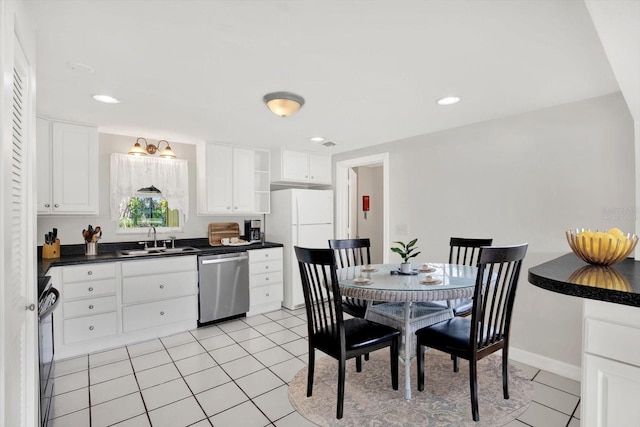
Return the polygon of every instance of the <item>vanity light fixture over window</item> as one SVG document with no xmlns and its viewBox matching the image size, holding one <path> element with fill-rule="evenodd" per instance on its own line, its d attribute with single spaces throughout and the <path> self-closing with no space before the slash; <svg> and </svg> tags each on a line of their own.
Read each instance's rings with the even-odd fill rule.
<svg viewBox="0 0 640 427">
<path fill-rule="evenodd" d="M 145 138 L 139 137 L 134 145 L 127 154 L 137 156 L 145 156 L 148 154 L 152 155 L 159 151 L 162 143 L 164 142 L 166 145 L 165 149 L 160 152 L 159 157 L 166 158 L 175 159 L 176 157 L 169 144 L 167 140 L 160 140 L 157 145 L 152 144 L 148 143 Z M 141 139 L 145 145 L 143 148 L 140 143 Z"/>
</svg>

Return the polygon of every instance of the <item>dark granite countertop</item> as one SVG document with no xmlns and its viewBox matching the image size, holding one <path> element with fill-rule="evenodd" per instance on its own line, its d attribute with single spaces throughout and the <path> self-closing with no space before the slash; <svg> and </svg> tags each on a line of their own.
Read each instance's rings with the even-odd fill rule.
<svg viewBox="0 0 640 427">
<path fill-rule="evenodd" d="M 135 260 L 148 259 L 155 259 L 159 257 L 178 256 L 188 256 L 227 253 L 240 252 L 250 250 L 280 247 L 284 246 L 279 243 L 264 242 L 264 244 L 256 243 L 250 245 L 236 246 L 210 246 L 207 238 L 201 238 L 197 239 L 186 239 L 176 240 L 175 247 L 193 247 L 200 250 L 196 252 L 170 253 L 157 254 L 150 256 L 122 256 L 119 251 L 127 249 L 140 249 L 140 245 L 136 242 L 103 243 L 99 244 L 98 255 L 88 256 L 84 254 L 84 244 L 72 245 L 62 245 L 60 251 L 61 255 L 59 258 L 45 259 L 41 258 L 42 249 L 38 246 L 38 277 L 43 277 L 51 267 L 89 263 L 94 263 Z"/>
<path fill-rule="evenodd" d="M 570 253 L 529 269 L 528 274 L 528 281 L 538 287 L 555 292 L 578 297 L 603 301 L 619 304 L 640 307 L 640 262 L 630 258 L 609 267 L 596 266 L 585 263 L 574 254 Z"/>
</svg>

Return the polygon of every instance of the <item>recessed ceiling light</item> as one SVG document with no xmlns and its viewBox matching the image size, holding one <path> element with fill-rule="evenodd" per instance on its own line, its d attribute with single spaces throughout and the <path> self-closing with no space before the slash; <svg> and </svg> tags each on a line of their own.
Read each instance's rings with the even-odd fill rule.
<svg viewBox="0 0 640 427">
<path fill-rule="evenodd" d="M 460 102 L 461 98 L 457 96 L 447 96 L 437 100 L 437 104 L 443 106 L 455 104 L 459 102 Z"/>
<path fill-rule="evenodd" d="M 310 137 L 310 141 L 314 142 L 319 143 L 323 142 L 325 139 L 326 138 L 320 137 L 320 136 Z"/>
<path fill-rule="evenodd" d="M 93 96 L 93 99 L 100 102 L 114 104 L 120 103 L 121 102 L 117 99 L 108 95 L 99 94 Z"/>
</svg>

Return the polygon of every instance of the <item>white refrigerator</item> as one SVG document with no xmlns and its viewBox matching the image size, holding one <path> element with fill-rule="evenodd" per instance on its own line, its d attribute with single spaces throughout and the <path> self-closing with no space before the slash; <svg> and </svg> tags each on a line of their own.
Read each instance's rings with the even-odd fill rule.
<svg viewBox="0 0 640 427">
<path fill-rule="evenodd" d="M 284 279 L 283 306 L 292 309 L 304 306 L 304 298 L 299 269 L 295 253 L 294 246 L 309 248 L 328 248 L 328 240 L 333 238 L 333 190 L 291 189 L 271 191 L 271 213 L 266 215 L 265 228 L 265 234 L 268 241 L 282 243 L 284 258 Z"/>
</svg>

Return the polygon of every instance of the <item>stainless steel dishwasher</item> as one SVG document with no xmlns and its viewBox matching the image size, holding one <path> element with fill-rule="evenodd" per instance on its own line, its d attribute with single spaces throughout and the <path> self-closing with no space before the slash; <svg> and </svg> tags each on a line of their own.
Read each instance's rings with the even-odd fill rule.
<svg viewBox="0 0 640 427">
<path fill-rule="evenodd" d="M 244 314 L 249 311 L 250 300 L 249 293 L 249 258 L 247 252 L 236 252 L 217 255 L 202 255 L 198 257 L 199 279 L 199 325 Z"/>
</svg>

